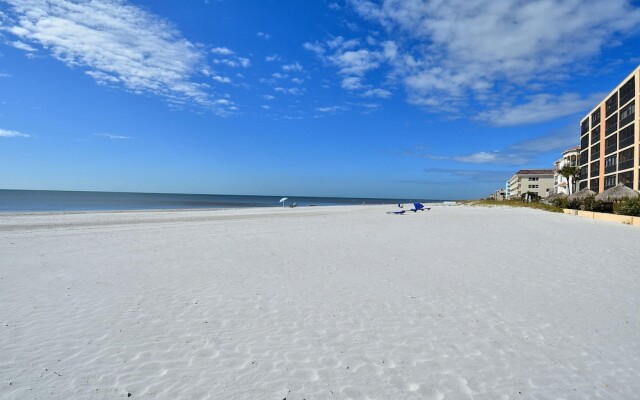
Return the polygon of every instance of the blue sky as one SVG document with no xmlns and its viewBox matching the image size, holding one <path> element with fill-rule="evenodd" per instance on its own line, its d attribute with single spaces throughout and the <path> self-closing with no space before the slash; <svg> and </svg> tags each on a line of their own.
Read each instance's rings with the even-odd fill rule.
<svg viewBox="0 0 640 400">
<path fill-rule="evenodd" d="M 519 168 L 551 168 L 563 149 L 579 144 L 579 119 L 640 63 L 640 3 L 622 0 L 569 1 L 549 0 L 482 2 L 463 0 L 232 1 L 0 0 L 0 188 L 237 194 L 453 199 L 478 198 L 500 187 Z"/>
</svg>

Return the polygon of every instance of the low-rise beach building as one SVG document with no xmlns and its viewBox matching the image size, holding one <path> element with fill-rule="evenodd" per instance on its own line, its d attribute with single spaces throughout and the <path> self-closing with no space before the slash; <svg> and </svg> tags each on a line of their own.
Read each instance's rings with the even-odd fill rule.
<svg viewBox="0 0 640 400">
<path fill-rule="evenodd" d="M 554 188 L 554 169 L 532 169 L 530 170 L 520 170 L 508 181 L 507 198 L 510 199 L 521 199 L 524 194 L 529 193 L 533 193 L 542 198 L 548 197 Z"/>
<path fill-rule="evenodd" d="M 580 165 L 581 171 L 579 189 L 588 188 L 598 193 L 621 183 L 635 190 L 640 190 L 640 133 L 639 129 L 640 121 L 639 114 L 635 110 L 640 98 L 640 65 L 631 73 L 580 121 L 581 140 Z"/>
<path fill-rule="evenodd" d="M 564 194 L 568 195 L 574 192 L 576 183 L 571 178 L 569 180 L 559 173 L 563 167 L 567 166 L 574 167 L 579 167 L 580 146 L 575 146 L 564 151 L 561 158 L 554 163 L 554 188 L 551 194 Z M 569 186 L 571 186 L 571 190 L 569 190 Z"/>
</svg>

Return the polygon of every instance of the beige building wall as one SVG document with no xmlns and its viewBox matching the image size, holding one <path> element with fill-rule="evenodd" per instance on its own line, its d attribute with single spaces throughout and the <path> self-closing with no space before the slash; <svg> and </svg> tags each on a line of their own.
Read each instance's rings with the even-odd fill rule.
<svg viewBox="0 0 640 400">
<path fill-rule="evenodd" d="M 520 199 L 522 194 L 529 192 L 532 192 L 543 198 L 547 197 L 553 190 L 554 186 L 554 177 L 553 170 L 519 170 L 508 182 L 508 199 Z"/>
<path fill-rule="evenodd" d="M 587 187 L 597 192 L 601 192 L 630 177 L 629 181 L 623 183 L 635 190 L 640 190 L 640 113 L 638 109 L 640 102 L 640 65 L 623 80 L 597 105 L 584 117 L 580 121 L 581 135 L 581 155 L 580 159 L 581 177 L 579 184 L 579 188 Z M 621 99 L 620 89 L 632 79 L 635 79 L 634 85 L 634 94 L 627 100 Z M 607 102 L 611 99 L 616 99 L 616 105 L 609 113 L 610 122 L 615 116 L 616 122 L 616 128 L 607 132 Z M 634 114 L 630 121 L 625 122 L 619 117 L 632 103 Z M 632 129 L 632 140 L 621 141 L 620 135 L 621 131 L 627 132 Z M 633 162 L 621 160 L 621 155 L 626 156 L 633 153 Z M 611 144 L 615 141 L 616 145 L 614 152 Z M 585 133 L 583 127 L 588 123 L 588 128 Z M 599 115 L 599 122 L 594 117 Z"/>
</svg>

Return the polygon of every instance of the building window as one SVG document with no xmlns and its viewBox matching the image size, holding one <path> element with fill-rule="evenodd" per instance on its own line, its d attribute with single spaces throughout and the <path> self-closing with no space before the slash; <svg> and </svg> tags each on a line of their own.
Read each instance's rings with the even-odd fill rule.
<svg viewBox="0 0 640 400">
<path fill-rule="evenodd" d="M 585 164 L 580 168 L 580 177 L 583 177 L 581 178 L 586 179 L 588 175 L 588 167 L 585 162 Z"/>
<path fill-rule="evenodd" d="M 529 176 L 528 181 L 539 181 L 539 178 L 537 177 L 530 177 Z"/>
<path fill-rule="evenodd" d="M 618 120 L 617 117 L 617 113 L 606 120 L 605 125 L 605 135 L 607 136 L 617 130 L 617 124 Z"/>
<path fill-rule="evenodd" d="M 601 115 L 600 113 L 600 109 L 598 109 L 592 113 L 591 116 L 591 125 L 592 127 L 598 125 L 600 122 Z"/>
<path fill-rule="evenodd" d="M 604 176 L 604 188 L 605 190 L 610 188 L 616 185 L 616 176 L 614 175 Z"/>
<path fill-rule="evenodd" d="M 591 147 L 591 161 L 594 161 L 599 159 L 600 157 L 600 146 L 601 145 L 597 144 Z"/>
<path fill-rule="evenodd" d="M 606 157 L 604 161 L 605 163 L 605 173 L 609 173 L 617 171 L 616 158 L 617 160 L 616 155 L 611 155 L 613 156 Z"/>
<path fill-rule="evenodd" d="M 540 186 L 538 185 L 528 185 L 528 188 L 537 188 Z"/>
<path fill-rule="evenodd" d="M 633 171 L 627 171 L 629 172 L 625 172 L 618 174 L 618 182 L 621 183 L 630 188 L 633 189 Z"/>
<path fill-rule="evenodd" d="M 620 112 L 620 121 L 619 126 L 621 127 L 633 121 L 635 114 L 635 102 L 633 102 L 622 108 Z"/>
<path fill-rule="evenodd" d="M 590 184 L 589 186 L 590 190 L 591 190 L 597 193 L 598 191 L 599 193 L 599 178 L 595 178 L 590 180 Z"/>
<path fill-rule="evenodd" d="M 588 133 L 589 129 L 589 118 L 586 118 L 585 120 L 581 122 L 581 135 Z"/>
<path fill-rule="evenodd" d="M 618 100 L 617 93 L 616 91 L 610 98 L 606 100 L 605 106 L 605 110 L 606 116 L 607 118 L 617 110 L 618 106 Z"/>
<path fill-rule="evenodd" d="M 595 161 L 590 164 L 590 175 L 593 176 L 597 176 L 599 175 L 600 163 L 599 161 Z"/>
<path fill-rule="evenodd" d="M 579 185 L 579 190 L 583 190 L 583 189 L 587 188 L 588 181 L 586 179 L 582 181 L 581 181 Z"/>
<path fill-rule="evenodd" d="M 633 148 L 629 148 L 629 149 L 622 151 L 619 153 L 618 162 L 618 170 L 622 170 L 626 169 L 631 168 L 634 166 L 634 150 Z"/>
<path fill-rule="evenodd" d="M 600 126 L 598 126 L 592 130 L 591 133 L 591 144 L 593 144 L 599 141 L 600 139 L 600 133 L 601 131 Z"/>
<path fill-rule="evenodd" d="M 620 130 L 619 135 L 619 148 L 622 149 L 633 144 L 634 140 L 634 124 L 632 124 Z"/>
<path fill-rule="evenodd" d="M 585 147 L 583 151 L 581 152 L 580 157 L 580 165 L 586 165 L 588 162 L 588 151 L 586 147 Z"/>
<path fill-rule="evenodd" d="M 588 134 L 586 135 L 581 137 L 581 148 L 586 150 L 589 144 L 589 136 Z"/>
<path fill-rule="evenodd" d="M 619 92 L 620 94 L 620 105 L 623 105 L 634 97 L 635 93 L 635 77 L 633 77 L 628 81 L 621 87 Z"/>
<path fill-rule="evenodd" d="M 617 151 L 617 134 L 613 134 L 613 135 L 605 139 L 605 155 L 608 155 L 616 151 Z"/>
</svg>

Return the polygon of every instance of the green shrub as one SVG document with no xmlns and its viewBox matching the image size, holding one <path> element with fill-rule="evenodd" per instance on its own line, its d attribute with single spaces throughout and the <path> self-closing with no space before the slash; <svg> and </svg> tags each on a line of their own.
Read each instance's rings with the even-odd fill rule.
<svg viewBox="0 0 640 400">
<path fill-rule="evenodd" d="M 588 196 L 583 199 L 580 208 L 581 210 L 588 211 L 606 213 L 613 213 L 613 207 L 612 203 L 604 202 L 596 200 L 594 196 Z"/>
<path fill-rule="evenodd" d="M 634 216 L 640 216 L 640 197 L 631 199 L 628 198 L 623 200 L 615 205 L 614 210 L 615 214 Z"/>
<path fill-rule="evenodd" d="M 581 201 L 577 199 L 573 199 L 571 200 L 567 200 L 566 208 L 576 210 L 580 210 L 581 208 Z"/>
<path fill-rule="evenodd" d="M 551 201 L 551 204 L 556 207 L 563 208 L 563 209 L 568 208 L 568 201 L 566 197 L 558 197 L 560 198 L 556 198 Z"/>
</svg>

